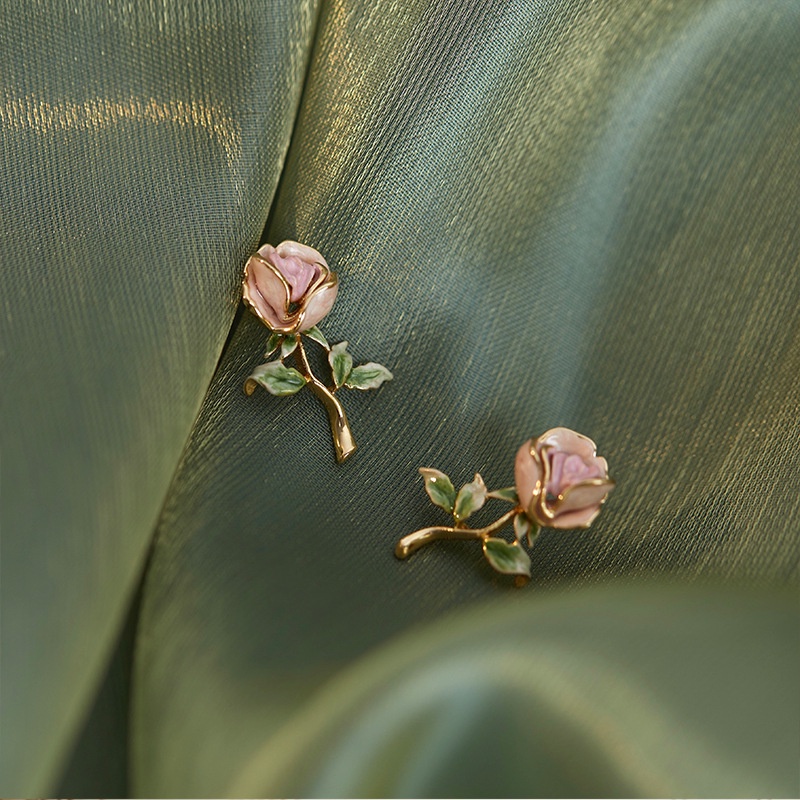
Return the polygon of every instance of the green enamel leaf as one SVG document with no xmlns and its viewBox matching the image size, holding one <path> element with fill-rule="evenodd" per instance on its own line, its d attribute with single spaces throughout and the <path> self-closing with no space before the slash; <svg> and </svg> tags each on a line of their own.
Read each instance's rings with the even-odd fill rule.
<svg viewBox="0 0 800 800">
<path fill-rule="evenodd" d="M 304 387 L 307 379 L 294 368 L 287 367 L 279 361 L 274 361 L 262 365 L 256 368 L 248 379 L 247 383 L 254 381 L 263 387 L 272 394 L 278 396 L 286 396 L 294 394 Z"/>
<path fill-rule="evenodd" d="M 512 486 L 492 491 L 487 494 L 487 498 L 493 498 L 502 500 L 513 503 L 517 503 L 519 502 L 516 488 Z"/>
<path fill-rule="evenodd" d="M 518 514 L 514 517 L 513 524 L 514 524 L 515 538 L 518 543 L 522 541 L 522 539 L 529 536 L 531 524 L 529 518 L 524 514 Z"/>
<path fill-rule="evenodd" d="M 455 503 L 453 512 L 457 522 L 465 520 L 473 513 L 481 508 L 485 503 L 487 496 L 487 492 L 485 484 L 481 476 L 476 473 L 472 482 L 464 485 L 459 491 Z"/>
<path fill-rule="evenodd" d="M 383 382 L 392 380 L 393 376 L 391 372 L 385 367 L 374 362 L 370 362 L 354 368 L 345 382 L 345 385 L 349 388 L 365 390 L 378 388 Z"/>
<path fill-rule="evenodd" d="M 532 547 L 534 539 L 538 536 L 540 530 L 539 526 L 535 524 L 523 513 L 519 513 L 514 519 L 514 529 L 517 542 L 521 542 L 524 537 L 527 541 L 528 547 Z"/>
<path fill-rule="evenodd" d="M 351 355 L 345 351 L 349 343 L 345 341 L 333 346 L 329 352 L 328 359 L 331 366 L 333 376 L 336 388 L 341 387 L 347 380 L 353 368 L 353 360 Z"/>
<path fill-rule="evenodd" d="M 314 341 L 319 344 L 327 350 L 331 349 L 326 339 L 319 329 L 315 326 L 307 330 L 303 331 L 303 334 Z"/>
<path fill-rule="evenodd" d="M 535 541 L 541 532 L 542 527 L 536 523 L 532 521 L 530 528 L 527 534 L 527 543 L 529 548 L 532 547 Z"/>
<path fill-rule="evenodd" d="M 273 332 L 268 339 L 264 356 L 268 357 L 274 353 L 282 343 L 283 335 L 275 332 Z"/>
<path fill-rule="evenodd" d="M 530 578 L 531 561 L 526 551 L 516 543 L 512 544 L 500 538 L 487 538 L 483 543 L 483 550 L 486 558 L 494 569 L 500 573 L 521 576 Z"/>
<path fill-rule="evenodd" d="M 453 512 L 456 496 L 455 490 L 452 483 L 447 475 L 435 469 L 429 468 L 420 468 L 419 471 L 424 478 L 426 491 L 432 502 L 450 513 Z"/>
<path fill-rule="evenodd" d="M 281 345 L 281 359 L 285 358 L 289 355 L 296 349 L 297 345 L 297 336 L 287 336 L 284 340 Z"/>
</svg>

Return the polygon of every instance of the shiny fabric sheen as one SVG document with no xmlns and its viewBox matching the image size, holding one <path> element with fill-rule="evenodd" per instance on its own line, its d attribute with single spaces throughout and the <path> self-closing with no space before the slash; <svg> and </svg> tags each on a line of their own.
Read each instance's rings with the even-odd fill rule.
<svg viewBox="0 0 800 800">
<path fill-rule="evenodd" d="M 791 796 L 796 783 L 789 766 L 796 759 L 800 738 L 795 722 L 800 690 L 794 675 L 800 652 L 796 615 L 786 611 L 788 596 L 679 587 L 665 588 L 615 585 L 487 604 L 401 639 L 337 676 L 249 761 L 230 794 L 239 797 L 271 795 L 329 797 L 608 797 L 753 796 L 767 787 L 774 796 Z M 773 647 L 776 639 L 784 643 L 779 655 Z"/>
<path fill-rule="evenodd" d="M 0 131 L 2 174 L 0 357 L 2 361 L 2 564 L 1 784 L 5 796 L 43 796 L 50 791 L 103 671 L 140 572 L 165 495 L 241 298 L 237 278 L 244 256 L 257 245 L 281 170 L 297 108 L 315 19 L 313 2 L 271 2 L 269 14 L 247 2 L 202 3 L 192 9 L 174 4 L 0 2 Z"/>
<path fill-rule="evenodd" d="M 139 796 L 797 796 L 800 454 L 800 239 L 800 5 L 789 0 L 611 0 L 323 0 L 209 0 L 191 3 L 0 2 L 0 281 L 0 592 L 0 789 L 5 797 L 52 795 L 73 748 L 142 570 L 141 609 L 110 672 L 119 681 L 134 654 L 130 722 L 130 793 Z M 533 581 L 522 591 L 491 571 L 472 542 L 441 543 L 399 563 L 392 550 L 402 534 L 444 519 L 427 501 L 417 467 L 438 467 L 463 484 L 478 470 L 493 489 L 512 482 L 514 454 L 521 442 L 559 424 L 596 439 L 619 485 L 590 531 L 543 531 L 533 550 Z M 268 330 L 239 304 L 241 267 L 259 243 L 296 239 L 320 250 L 341 279 L 339 298 L 321 327 L 332 342 L 348 340 L 356 360 L 379 360 L 396 376 L 380 390 L 343 397 L 360 450 L 345 465 L 335 464 L 326 417 L 314 395 L 245 397 L 242 382 L 261 358 Z M 84 744 L 102 757 L 105 742 L 86 730 L 66 773 L 79 771 Z"/>
<path fill-rule="evenodd" d="M 800 294 L 798 243 L 792 233 L 800 199 L 797 115 L 800 12 L 792 3 L 482 3 L 330 3 L 323 7 L 308 81 L 266 242 L 294 238 L 319 249 L 341 276 L 340 299 L 323 327 L 331 342 L 347 338 L 352 353 L 388 364 L 396 379 L 376 393 L 345 398 L 360 450 L 344 467 L 334 464 L 326 419 L 314 397 L 244 396 L 240 384 L 258 360 L 267 332 L 250 314 L 241 318 L 220 364 L 165 508 L 145 589 L 134 710 L 135 789 L 143 794 L 237 794 L 236 777 L 267 742 L 275 743 L 326 680 L 393 636 L 464 605 L 515 592 L 485 565 L 477 547 L 439 545 L 398 563 L 391 554 L 398 536 L 441 519 L 427 502 L 415 468 L 435 465 L 463 483 L 478 469 L 494 488 L 511 482 L 514 452 L 523 439 L 558 424 L 575 428 L 599 441 L 620 486 L 591 532 L 544 531 L 533 552 L 533 590 L 636 576 L 796 585 L 798 574 L 798 335 L 796 299 Z M 265 780 L 246 787 L 255 794 L 379 791 L 396 784 L 282 784 Z M 508 792 L 528 796 L 557 790 L 522 770 L 509 777 Z M 600 772 L 585 791 L 660 793 L 661 783 L 606 783 Z M 454 771 L 418 787 L 421 794 L 464 792 Z M 793 787 L 796 763 L 785 760 L 768 793 Z M 678 793 L 702 794 L 728 791 L 688 778 Z M 402 758 L 388 748 L 373 769 L 402 770 Z M 325 770 L 326 756 L 310 750 L 303 768 Z"/>
</svg>

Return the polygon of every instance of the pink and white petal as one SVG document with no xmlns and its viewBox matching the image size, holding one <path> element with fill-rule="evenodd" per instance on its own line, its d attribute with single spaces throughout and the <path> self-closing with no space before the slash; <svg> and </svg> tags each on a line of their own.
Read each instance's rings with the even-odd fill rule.
<svg viewBox="0 0 800 800">
<path fill-rule="evenodd" d="M 265 260 L 269 260 L 270 255 L 275 252 L 275 248 L 270 244 L 264 244 L 257 250 L 258 254 L 262 256 Z"/>
<path fill-rule="evenodd" d="M 313 327 L 325 317 L 330 311 L 335 301 L 338 290 L 338 282 L 333 282 L 324 285 L 312 294 L 304 308 L 302 320 L 299 327 L 301 332 L 309 329 Z"/>
<path fill-rule="evenodd" d="M 555 503 L 553 508 L 556 515 L 590 507 L 599 506 L 614 487 L 614 482 L 602 480 L 594 480 L 575 484 L 567 489 L 561 499 Z"/>
<path fill-rule="evenodd" d="M 542 466 L 538 454 L 531 452 L 532 440 L 528 440 L 519 449 L 516 456 L 514 470 L 516 490 L 522 507 L 527 510 L 533 498 L 541 493 L 543 476 Z"/>
<path fill-rule="evenodd" d="M 567 453 L 558 451 L 553 452 L 549 448 L 541 455 L 546 458 L 549 467 L 546 488 L 548 493 L 558 496 L 562 490 L 562 478 L 565 462 L 570 456 Z"/>
<path fill-rule="evenodd" d="M 546 451 L 550 469 L 547 479 L 547 492 L 557 497 L 570 487 L 587 480 L 607 477 L 607 472 L 595 458 L 587 462 L 580 455 L 573 453 L 558 452 L 552 453 L 548 447 Z"/>
<path fill-rule="evenodd" d="M 321 254 L 315 249 L 306 245 L 290 240 L 286 240 L 278 245 L 276 249 L 279 255 L 284 258 L 290 256 L 298 257 L 310 263 L 320 263 L 327 267 L 327 262 Z"/>
<path fill-rule="evenodd" d="M 308 263 L 295 256 L 282 257 L 277 251 L 268 260 L 279 270 L 291 287 L 291 303 L 300 301 L 310 285 L 320 274 L 321 268 L 314 264 Z"/>
<path fill-rule="evenodd" d="M 588 528 L 599 514 L 601 509 L 596 505 L 591 507 L 569 512 L 562 515 L 558 515 L 547 524 L 552 528 L 566 530 L 577 528 Z"/>
<path fill-rule="evenodd" d="M 256 257 L 251 257 L 247 262 L 243 287 L 244 300 L 249 303 L 258 316 L 269 326 L 275 329 L 283 328 L 287 324 L 288 294 L 286 287 L 277 275 Z"/>
<path fill-rule="evenodd" d="M 546 446 L 552 446 L 555 450 L 579 455 L 587 461 L 594 457 L 596 452 L 596 445 L 591 439 L 565 427 L 557 427 L 546 432 L 537 439 L 536 445 L 537 451 Z"/>
<path fill-rule="evenodd" d="M 580 456 L 576 454 L 569 454 L 565 461 L 562 476 L 562 485 L 569 486 L 592 479 L 606 478 L 607 470 L 594 458 L 587 462 Z"/>
</svg>

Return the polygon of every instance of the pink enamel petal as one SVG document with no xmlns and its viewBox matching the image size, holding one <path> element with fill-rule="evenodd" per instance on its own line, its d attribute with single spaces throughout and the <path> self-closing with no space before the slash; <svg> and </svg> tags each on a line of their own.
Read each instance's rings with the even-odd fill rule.
<svg viewBox="0 0 800 800">
<path fill-rule="evenodd" d="M 256 257 L 251 257 L 247 263 L 243 291 L 245 301 L 249 303 L 256 313 L 266 324 L 274 329 L 285 328 L 289 322 L 287 317 L 288 299 L 287 290 L 280 278 L 276 275 Z"/>
<path fill-rule="evenodd" d="M 329 313 L 335 301 L 338 290 L 338 282 L 333 282 L 325 285 L 314 293 L 309 300 L 305 308 L 302 320 L 298 330 L 303 331 L 307 330 L 313 327 Z"/>
<path fill-rule="evenodd" d="M 561 500 L 555 504 L 554 510 L 557 516 L 569 512 L 599 506 L 614 487 L 613 482 L 605 481 L 597 483 L 593 482 L 577 483 L 566 490 Z"/>
<path fill-rule="evenodd" d="M 596 457 L 592 461 L 588 463 L 577 454 L 569 454 L 564 462 L 562 476 L 563 482 L 568 485 L 574 485 L 583 481 L 599 478 L 604 478 L 606 474 L 606 470 Z"/>
<path fill-rule="evenodd" d="M 555 518 L 547 523 L 548 527 L 565 530 L 576 528 L 588 528 L 599 514 L 601 509 L 598 505 L 587 508 L 566 513 Z"/>
<path fill-rule="evenodd" d="M 567 428 L 557 427 L 546 432 L 540 436 L 536 443 L 537 451 L 546 446 L 551 446 L 557 451 L 576 454 L 588 461 L 594 457 L 596 452 L 596 445 L 592 440 Z"/>
<path fill-rule="evenodd" d="M 542 456 L 548 459 L 549 467 L 549 471 L 546 488 L 548 493 L 557 496 L 561 493 L 562 487 L 562 476 L 564 469 L 565 462 L 570 456 L 566 453 L 557 451 L 552 453 L 548 452 Z"/>
<path fill-rule="evenodd" d="M 272 254 L 269 260 L 282 274 L 291 288 L 291 303 L 300 301 L 310 285 L 318 276 L 321 270 L 318 266 L 306 262 L 295 256 L 282 257 L 277 252 Z"/>
<path fill-rule="evenodd" d="M 541 465 L 538 458 L 531 454 L 532 440 L 528 440 L 519 449 L 516 456 L 514 469 L 516 490 L 522 507 L 527 510 L 535 496 L 539 494 L 541 490 L 542 472 Z"/>
<path fill-rule="evenodd" d="M 550 458 L 551 474 L 548 480 L 547 491 L 558 497 L 571 487 L 591 479 L 606 478 L 607 470 L 600 464 L 596 458 L 587 463 L 581 456 L 573 453 L 555 453 Z"/>
<path fill-rule="evenodd" d="M 270 244 L 265 244 L 257 250 L 258 254 L 262 256 L 265 260 L 269 261 L 269 256 L 275 252 L 275 248 Z"/>
<path fill-rule="evenodd" d="M 323 256 L 315 249 L 294 241 L 286 240 L 278 245 L 276 249 L 279 256 L 283 258 L 292 256 L 297 257 L 309 263 L 319 263 L 327 267 L 328 265 Z"/>
</svg>

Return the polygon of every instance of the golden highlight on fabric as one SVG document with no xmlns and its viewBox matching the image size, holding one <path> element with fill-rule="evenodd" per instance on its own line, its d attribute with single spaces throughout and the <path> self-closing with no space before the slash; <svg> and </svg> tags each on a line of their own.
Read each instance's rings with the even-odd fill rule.
<svg viewBox="0 0 800 800">
<path fill-rule="evenodd" d="M 228 112 L 219 107 L 197 100 L 186 101 L 181 99 L 162 101 L 134 96 L 118 99 L 95 97 L 80 101 L 63 100 L 52 102 L 40 98 L 32 93 L 19 97 L 7 92 L 0 105 L 0 125 L 7 129 L 21 131 L 28 130 L 46 134 L 75 130 L 91 131 L 104 129 L 125 122 L 143 122 L 149 124 L 171 124 L 202 129 L 222 147 L 229 165 L 233 165 L 241 155 L 241 131 L 239 125 Z"/>
</svg>

